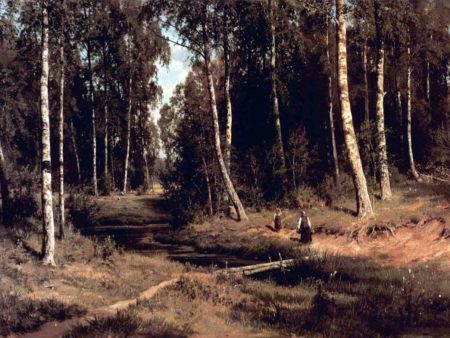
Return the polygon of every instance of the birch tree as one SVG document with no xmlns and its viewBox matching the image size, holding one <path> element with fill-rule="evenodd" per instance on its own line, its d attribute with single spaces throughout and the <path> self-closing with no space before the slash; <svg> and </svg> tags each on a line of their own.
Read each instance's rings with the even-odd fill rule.
<svg viewBox="0 0 450 338">
<path fill-rule="evenodd" d="M 348 156 L 351 168 L 351 172 L 356 193 L 357 213 L 359 217 L 373 216 L 373 211 L 361 160 L 358 146 L 354 129 L 350 103 L 349 97 L 347 63 L 346 29 L 346 25 L 344 13 L 344 0 L 336 0 L 337 33 L 336 31 L 337 41 L 338 65 L 338 77 L 339 97 L 340 101 L 342 125 L 344 133 Z"/>
<path fill-rule="evenodd" d="M 408 156 L 409 166 L 410 171 L 412 175 L 417 181 L 422 181 L 417 171 L 415 164 L 413 151 L 412 138 L 412 117 L 411 109 L 412 111 L 411 94 L 411 75 L 412 71 L 411 64 L 411 50 L 409 46 L 407 49 L 408 62 L 407 71 L 407 81 L 406 106 L 407 104 L 406 113 L 406 135 Z"/>
<path fill-rule="evenodd" d="M 175 28 L 182 39 L 174 42 L 190 49 L 194 53 L 196 57 L 202 59 L 207 84 L 206 85 L 209 96 L 209 104 L 213 129 L 213 139 L 215 155 L 219 167 L 220 175 L 227 193 L 236 211 L 238 221 L 248 219 L 243 205 L 237 193 L 231 180 L 224 160 L 220 137 L 218 109 L 211 66 L 213 51 L 212 45 L 213 41 L 210 25 L 217 20 L 214 16 L 217 9 L 208 0 L 204 0 L 193 3 L 180 3 L 176 2 L 166 4 L 164 15 L 167 19 L 166 25 Z"/>
<path fill-rule="evenodd" d="M 382 200 L 389 199 L 392 195 L 391 191 L 387 155 L 387 149 L 385 132 L 384 111 L 384 98 L 385 94 L 384 89 L 384 48 L 383 46 L 381 9 L 379 0 L 375 0 L 374 5 L 375 21 L 376 43 L 376 50 L 377 54 L 376 61 L 377 86 L 376 99 L 376 113 L 377 135 L 377 154 L 379 174 L 381 197 Z"/>
<path fill-rule="evenodd" d="M 132 97 L 133 73 L 131 69 L 132 59 L 131 61 L 132 53 L 132 45 L 130 32 L 128 32 L 128 46 L 127 46 L 129 61 L 129 72 L 128 95 L 128 104 L 126 122 L 127 120 L 126 141 L 126 149 L 124 161 L 124 175 L 122 191 L 125 194 L 127 191 L 128 172 L 130 152 L 131 140 L 131 126 L 132 120 L 131 122 L 132 114 L 131 116 L 132 110 Z"/>
<path fill-rule="evenodd" d="M 226 110 L 225 134 L 224 157 L 226 167 L 229 175 L 230 175 L 230 171 L 232 138 L 232 121 L 233 117 L 232 106 L 230 91 L 230 62 L 229 19 L 229 10 L 228 4 L 224 4 L 224 17 L 223 19 L 224 23 L 223 38 L 223 42 L 224 76 L 224 91 Z"/>
<path fill-rule="evenodd" d="M 43 263 L 46 265 L 55 265 L 54 256 L 55 247 L 54 224 L 53 208 L 52 185 L 51 162 L 50 129 L 48 89 L 49 67 L 49 34 L 48 11 L 48 0 L 42 0 L 42 67 L 40 83 L 41 117 L 42 139 L 42 160 L 41 164 L 42 178 L 42 187 L 41 189 L 42 195 L 43 235 Z"/>
<path fill-rule="evenodd" d="M 75 159 L 76 168 L 78 183 L 81 183 L 82 178 L 81 177 L 80 157 L 79 155 L 77 143 L 76 138 L 76 132 L 74 126 L 73 120 L 74 119 L 70 118 L 70 133 L 73 150 Z"/>
<path fill-rule="evenodd" d="M 11 221 L 11 216 L 9 212 L 10 206 L 10 198 L 9 185 L 7 173 L 5 157 L 1 142 L 0 140 L 0 184 L 1 190 L 2 212 L 2 221 L 5 226 L 9 226 Z"/>
<path fill-rule="evenodd" d="M 59 218 L 60 234 L 60 238 L 64 238 L 65 217 L 64 196 L 64 96 L 65 66 L 64 45 L 65 41 L 64 37 L 65 19 L 66 2 L 63 0 L 62 8 L 61 23 L 60 50 L 60 68 L 59 107 L 59 122 L 58 126 L 59 140 L 59 205 Z"/>
<path fill-rule="evenodd" d="M 327 16 L 326 35 L 326 52 L 328 67 L 329 68 L 327 76 L 328 94 L 328 110 L 329 128 L 331 143 L 331 149 L 333 165 L 335 180 L 337 180 L 340 174 L 338 157 L 335 133 L 333 101 L 333 89 L 332 68 L 332 64 L 330 54 L 329 31 L 329 20 Z"/>
<path fill-rule="evenodd" d="M 93 192 L 96 197 L 98 194 L 97 169 L 97 145 L 96 122 L 96 116 L 94 94 L 93 76 L 92 57 L 92 46 L 89 35 L 86 40 L 87 51 L 87 55 L 89 78 L 89 94 L 91 113 L 91 131 L 92 153 L 92 178 Z M 87 14 L 85 8 L 85 19 L 88 24 L 88 34 L 92 33 L 91 32 L 92 26 L 92 8 L 89 6 Z"/>
<path fill-rule="evenodd" d="M 211 54 L 207 31 L 207 26 L 205 22 L 203 22 L 203 36 L 204 50 L 205 72 L 206 75 L 208 88 L 212 118 L 214 137 L 215 152 L 224 184 L 230 199 L 236 211 L 238 221 L 244 220 L 248 220 L 244 207 L 239 197 L 234 188 L 234 186 L 230 178 L 223 158 L 220 140 L 220 135 L 218 119 L 218 112 L 215 91 L 211 69 Z"/>
<path fill-rule="evenodd" d="M 270 50 L 271 94 L 272 105 L 276 135 L 276 146 L 278 155 L 281 161 L 281 168 L 285 171 L 286 165 L 285 154 L 282 135 L 281 121 L 280 116 L 278 97 L 276 66 L 277 63 L 276 56 L 277 49 L 276 44 L 275 18 L 276 0 L 268 0 L 269 10 L 270 34 Z"/>
</svg>

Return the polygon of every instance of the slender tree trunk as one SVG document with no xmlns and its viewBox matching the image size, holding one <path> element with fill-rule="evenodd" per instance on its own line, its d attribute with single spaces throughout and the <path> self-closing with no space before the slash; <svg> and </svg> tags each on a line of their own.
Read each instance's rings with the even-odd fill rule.
<svg viewBox="0 0 450 338">
<path fill-rule="evenodd" d="M 364 40 L 364 41 L 362 53 L 363 64 L 363 68 L 364 90 L 364 120 L 367 124 L 368 123 L 370 119 L 369 98 L 368 78 L 367 53 L 367 39 Z"/>
<path fill-rule="evenodd" d="M 105 105 L 104 110 L 105 108 L 105 112 L 104 120 L 105 118 L 104 144 L 104 174 L 105 194 L 109 194 L 111 189 L 110 184 L 110 180 L 108 170 L 108 144 L 109 132 L 108 123 L 109 125 L 108 116 L 108 100 L 106 99 Z M 107 91 L 105 88 L 105 96 L 107 95 Z"/>
<path fill-rule="evenodd" d="M 105 194 L 109 195 L 111 188 L 110 180 L 108 170 L 108 155 L 109 121 L 108 122 L 109 115 L 108 106 L 109 102 L 108 93 L 107 72 L 107 68 L 106 49 L 104 44 L 103 47 L 103 61 L 104 83 L 104 121 L 105 125 L 104 134 L 104 182 Z"/>
<path fill-rule="evenodd" d="M 278 155 L 281 161 L 281 166 L 284 171 L 286 167 L 285 155 L 283 141 L 282 136 L 282 132 L 279 108 L 278 97 L 277 85 L 276 64 L 276 46 L 275 29 L 275 25 L 274 10 L 276 6 L 276 0 L 269 0 L 270 20 L 271 44 L 270 60 L 271 76 L 271 84 L 272 90 L 271 94 L 275 127 L 276 131 L 276 139 L 277 149 Z"/>
<path fill-rule="evenodd" d="M 229 175 L 223 158 L 220 141 L 220 134 L 218 120 L 218 113 L 213 80 L 211 72 L 211 66 L 209 44 L 207 33 L 206 24 L 204 24 L 203 31 L 204 47 L 205 71 L 207 79 L 209 95 L 210 95 L 210 105 L 212 117 L 214 138 L 215 154 L 216 155 L 220 171 L 226 190 L 232 203 L 236 210 L 238 221 L 243 220 L 248 220 L 244 207 L 238 195 L 235 190 Z"/>
<path fill-rule="evenodd" d="M 48 14 L 48 0 L 42 0 L 42 69 L 40 82 L 41 100 L 42 146 L 42 161 L 41 165 L 42 175 L 42 204 L 43 226 L 43 263 L 46 265 L 55 265 L 54 256 L 55 244 L 53 206 L 52 187 L 51 160 L 50 131 L 49 108 L 48 89 L 49 67 L 49 57 Z"/>
<path fill-rule="evenodd" d="M 10 226 L 11 224 L 10 204 L 10 200 L 9 185 L 5 158 L 1 142 L 0 143 L 0 185 L 1 189 L 2 211 L 2 221 L 5 226 Z"/>
<path fill-rule="evenodd" d="M 427 102 L 430 102 L 430 62 L 426 62 L 426 98 Z"/>
<path fill-rule="evenodd" d="M 132 93 L 131 89 L 132 83 L 132 77 L 130 73 L 129 86 L 129 97 L 128 102 L 127 121 L 127 125 L 126 146 L 126 150 L 124 166 L 124 174 L 123 187 L 122 192 L 125 194 L 127 191 L 128 170 L 129 164 L 130 147 L 131 141 L 131 121 L 132 99 Z"/>
<path fill-rule="evenodd" d="M 392 195 L 390 184 L 389 172 L 387 154 L 387 148 L 385 132 L 384 111 L 384 59 L 385 55 L 381 33 L 381 20 L 380 5 L 378 0 L 376 0 L 374 4 L 375 12 L 376 37 L 377 53 L 377 60 L 376 73 L 377 77 L 376 108 L 377 138 L 377 145 L 378 147 L 377 152 L 378 164 L 380 179 L 381 200 L 388 200 Z"/>
<path fill-rule="evenodd" d="M 109 153 L 110 158 L 111 174 L 111 189 L 114 191 L 116 188 L 116 182 L 114 166 L 113 148 L 111 141 L 111 139 L 109 143 L 110 148 Z"/>
<path fill-rule="evenodd" d="M 408 154 L 409 164 L 411 173 L 417 181 L 421 181 L 420 177 L 416 169 L 413 152 L 412 141 L 412 126 L 411 109 L 412 111 L 411 102 L 411 63 L 410 65 L 411 54 L 409 46 L 407 50 L 408 56 L 407 82 L 407 105 L 406 128 L 406 134 Z"/>
<path fill-rule="evenodd" d="M 225 137 L 224 158 L 226 167 L 229 175 L 231 174 L 230 170 L 231 162 L 231 156 L 232 134 L 232 105 L 230 91 L 230 76 L 229 53 L 228 38 L 226 35 L 224 38 L 224 74 L 225 80 L 224 89 L 224 93 L 226 105 L 226 118 Z"/>
<path fill-rule="evenodd" d="M 336 0 L 336 14 L 338 23 L 336 35 L 337 35 L 338 65 L 338 81 L 341 115 L 347 150 L 354 184 L 356 192 L 357 208 L 358 217 L 373 216 L 373 211 L 367 186 L 366 178 L 364 174 L 358 146 L 354 129 L 350 104 L 348 84 L 346 36 L 346 26 L 344 14 L 344 4 L 345 0 Z"/>
<path fill-rule="evenodd" d="M 204 156 L 202 156 L 203 167 L 205 176 L 205 180 L 207 188 L 208 198 L 208 215 L 211 216 L 213 215 L 213 210 L 212 195 L 210 183 L 210 180 L 208 171 L 206 161 Z"/>
<path fill-rule="evenodd" d="M 77 146 L 76 139 L 75 135 L 76 135 L 72 118 L 70 118 L 70 126 L 72 143 L 74 151 L 75 159 L 76 163 L 77 173 L 78 183 L 81 183 L 81 176 L 80 159 Z"/>
<path fill-rule="evenodd" d="M 329 69 L 328 76 L 328 112 L 330 131 L 330 135 L 332 151 L 332 155 L 334 171 L 335 181 L 337 182 L 340 174 L 339 171 L 339 166 L 335 133 L 333 105 L 333 96 L 332 67 L 330 55 L 329 36 L 328 18 L 327 20 L 327 24 L 326 45 L 326 52 Z"/>
<path fill-rule="evenodd" d="M 397 75 L 395 79 L 396 95 L 396 102 L 399 119 L 399 130 L 400 128 L 399 138 L 401 155 L 403 156 L 404 152 L 404 130 L 403 119 L 404 121 L 402 102 L 401 92 L 399 86 L 399 80 Z"/>
<path fill-rule="evenodd" d="M 430 63 L 428 60 L 426 63 L 426 100 L 429 104 L 430 102 L 430 92 L 431 90 L 430 85 L 431 87 L 430 78 Z M 432 33 L 430 36 L 430 39 L 432 42 L 433 38 Z"/>
<path fill-rule="evenodd" d="M 146 191 L 150 190 L 151 183 L 150 180 L 150 174 L 148 162 L 147 155 L 145 151 L 143 155 L 145 166 L 145 175 L 146 187 Z"/>
<path fill-rule="evenodd" d="M 93 77 L 93 73 L 91 59 L 91 45 L 88 39 L 87 44 L 87 54 L 89 74 L 90 99 L 91 109 L 91 116 L 92 138 L 92 181 L 94 193 L 95 197 L 98 195 L 97 172 L 97 152 L 96 129 L 96 115 L 94 103 L 94 94 Z M 89 16 L 86 17 L 89 22 L 89 30 L 90 28 L 91 13 L 89 9 Z"/>
<path fill-rule="evenodd" d="M 65 74 L 64 41 L 64 32 L 62 35 L 60 50 L 60 90 L 59 97 L 60 101 L 59 120 L 59 173 L 59 216 L 60 238 L 64 239 L 65 217 L 64 194 L 64 98 Z"/>
<path fill-rule="evenodd" d="M 125 159 L 124 166 L 124 174 L 123 187 L 122 192 L 125 194 L 127 191 L 127 182 L 129 162 L 130 149 L 131 139 L 131 122 L 132 100 L 132 77 L 133 75 L 131 69 L 131 61 L 132 63 L 131 56 L 132 55 L 131 48 L 131 37 L 129 34 L 128 39 L 128 50 L 130 66 L 129 83 L 128 100 L 127 123 L 126 149 Z"/>
</svg>

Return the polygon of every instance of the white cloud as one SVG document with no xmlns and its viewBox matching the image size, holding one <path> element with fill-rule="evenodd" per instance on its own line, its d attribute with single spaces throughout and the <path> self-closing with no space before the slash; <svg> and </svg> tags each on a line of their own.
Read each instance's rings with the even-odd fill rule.
<svg viewBox="0 0 450 338">
<path fill-rule="evenodd" d="M 189 60 L 189 51 L 185 48 L 170 42 L 169 43 L 171 50 L 171 59 L 169 65 L 166 67 L 158 64 L 158 84 L 162 87 L 163 93 L 162 101 L 160 105 L 154 109 L 153 114 L 155 120 L 158 120 L 160 116 L 159 111 L 162 105 L 169 102 L 169 101 L 172 96 L 177 85 L 184 82 L 191 68 Z M 168 36 L 172 40 L 177 40 L 176 34 L 172 31 L 167 31 L 163 33 Z"/>
</svg>

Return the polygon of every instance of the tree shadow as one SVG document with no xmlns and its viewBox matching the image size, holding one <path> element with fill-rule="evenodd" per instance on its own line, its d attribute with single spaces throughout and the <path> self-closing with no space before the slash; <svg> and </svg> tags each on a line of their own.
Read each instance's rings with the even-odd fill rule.
<svg viewBox="0 0 450 338">
<path fill-rule="evenodd" d="M 266 225 L 264 226 L 273 232 L 279 232 L 271 225 Z"/>
<path fill-rule="evenodd" d="M 357 216 L 357 212 L 351 209 L 344 207 L 334 206 L 330 206 L 331 209 L 335 211 L 340 211 L 355 217 Z"/>
<path fill-rule="evenodd" d="M 42 254 L 29 245 L 26 241 L 22 241 L 22 246 L 28 254 L 30 254 L 33 258 L 38 259 L 38 260 L 42 258 Z"/>
</svg>

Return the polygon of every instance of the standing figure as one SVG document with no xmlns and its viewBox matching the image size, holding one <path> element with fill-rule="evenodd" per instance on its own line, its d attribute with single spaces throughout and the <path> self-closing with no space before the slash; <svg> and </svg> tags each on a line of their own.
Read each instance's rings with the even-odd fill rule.
<svg viewBox="0 0 450 338">
<path fill-rule="evenodd" d="M 278 232 L 281 230 L 282 226 L 282 222 L 281 217 L 282 213 L 280 208 L 276 208 L 274 215 L 274 218 L 273 218 L 275 230 Z"/>
<path fill-rule="evenodd" d="M 301 211 L 301 215 L 298 222 L 297 231 L 300 235 L 299 241 L 302 243 L 307 244 L 311 242 L 312 242 L 312 229 L 310 220 L 306 213 L 307 212 Z"/>
</svg>

